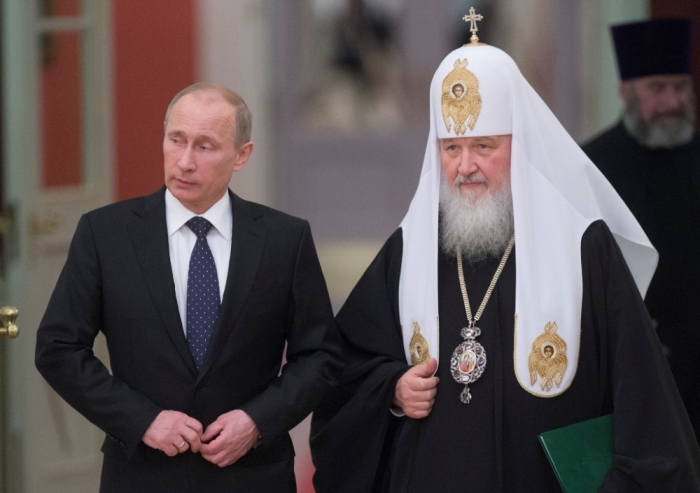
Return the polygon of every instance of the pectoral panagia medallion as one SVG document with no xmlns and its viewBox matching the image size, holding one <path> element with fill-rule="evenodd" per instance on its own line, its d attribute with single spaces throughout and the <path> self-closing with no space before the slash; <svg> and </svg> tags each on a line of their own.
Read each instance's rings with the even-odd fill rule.
<svg viewBox="0 0 700 493">
<path fill-rule="evenodd" d="M 468 384 L 475 382 L 483 373 L 486 365 L 486 353 L 482 345 L 474 339 L 481 334 L 480 328 L 471 326 L 462 328 L 460 334 L 465 340 L 454 351 L 450 363 L 450 367 L 453 378 L 459 383 L 466 385 L 460 395 L 460 401 L 466 404 L 470 402 L 472 396 L 469 391 Z"/>
</svg>

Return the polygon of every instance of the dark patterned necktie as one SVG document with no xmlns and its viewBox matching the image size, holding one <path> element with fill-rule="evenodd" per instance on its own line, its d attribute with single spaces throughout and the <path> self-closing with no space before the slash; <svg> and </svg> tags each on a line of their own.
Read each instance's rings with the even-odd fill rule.
<svg viewBox="0 0 700 493">
<path fill-rule="evenodd" d="M 220 294 L 216 267 L 213 256 L 206 237 L 212 226 L 209 221 L 201 217 L 194 217 L 187 222 L 187 226 L 196 234 L 197 238 L 190 260 L 187 287 L 187 339 L 190 351 L 194 359 L 198 371 L 202 365 L 211 337 L 218 314 L 220 303 Z"/>
</svg>

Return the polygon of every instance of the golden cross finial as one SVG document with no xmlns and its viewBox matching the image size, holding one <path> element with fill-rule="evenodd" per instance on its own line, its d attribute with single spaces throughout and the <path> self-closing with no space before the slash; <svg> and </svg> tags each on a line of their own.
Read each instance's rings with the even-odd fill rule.
<svg viewBox="0 0 700 493">
<path fill-rule="evenodd" d="M 476 33 L 478 30 L 476 23 L 477 21 L 481 21 L 483 19 L 483 15 L 475 13 L 474 7 L 471 7 L 469 11 L 469 15 L 465 15 L 462 19 L 466 22 L 471 22 L 470 30 L 472 33 L 470 40 L 472 44 L 479 44 L 479 39 Z"/>
</svg>

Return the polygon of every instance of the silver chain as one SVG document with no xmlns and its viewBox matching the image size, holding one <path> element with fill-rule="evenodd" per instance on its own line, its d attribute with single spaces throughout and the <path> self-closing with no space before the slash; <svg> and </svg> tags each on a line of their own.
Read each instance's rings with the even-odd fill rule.
<svg viewBox="0 0 700 493">
<path fill-rule="evenodd" d="M 460 251 L 457 257 L 459 281 L 467 317 L 469 323 L 469 327 L 473 328 L 478 320 L 479 320 L 488 301 L 494 289 L 498 279 L 503 270 L 509 256 L 514 245 L 515 236 L 513 235 L 504 253 L 500 263 L 475 316 L 473 319 L 467 293 L 463 270 L 462 256 Z"/>
</svg>

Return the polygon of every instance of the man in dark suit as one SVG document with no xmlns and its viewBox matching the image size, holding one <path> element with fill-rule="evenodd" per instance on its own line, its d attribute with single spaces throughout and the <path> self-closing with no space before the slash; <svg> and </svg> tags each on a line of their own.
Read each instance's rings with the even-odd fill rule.
<svg viewBox="0 0 700 493">
<path fill-rule="evenodd" d="M 80 219 L 68 257 L 37 334 L 36 366 L 52 387 L 71 405 L 106 433 L 101 492 L 212 492 L 295 491 L 292 442 L 287 432 L 309 414 L 337 379 L 342 368 L 339 345 L 327 291 L 307 222 L 240 198 L 227 189 L 232 173 L 242 168 L 252 153 L 250 112 L 241 97 L 224 87 L 200 83 L 181 91 L 166 112 L 164 143 L 165 187 L 152 195 L 124 201 L 89 212 Z M 100 330 L 106 335 L 112 374 L 92 352 L 93 341 Z M 287 363 L 281 369 L 285 343 Z"/>
</svg>

